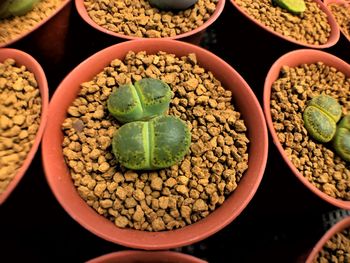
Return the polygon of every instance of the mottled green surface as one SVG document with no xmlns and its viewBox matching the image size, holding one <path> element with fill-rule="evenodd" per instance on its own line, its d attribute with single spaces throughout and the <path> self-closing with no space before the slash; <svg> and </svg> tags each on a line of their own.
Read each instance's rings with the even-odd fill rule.
<svg viewBox="0 0 350 263">
<path fill-rule="evenodd" d="M 142 106 L 137 93 L 133 85 L 131 84 L 127 84 L 121 86 L 113 92 L 109 97 L 107 103 L 108 109 L 112 116 L 113 116 L 119 121 L 123 123 L 132 121 L 140 119 L 143 115 L 143 111 Z"/>
<path fill-rule="evenodd" d="M 350 130 L 350 115 L 345 115 L 347 116 L 344 116 L 340 122 L 339 121 L 338 128 L 345 128 L 349 130 Z"/>
<path fill-rule="evenodd" d="M 124 125 L 116 132 L 113 138 L 112 146 L 113 152 L 119 162 L 126 167 L 130 169 L 140 169 L 140 167 L 150 167 L 149 161 L 150 159 L 149 155 L 149 151 L 148 124 L 145 122 L 132 122 Z"/>
<path fill-rule="evenodd" d="M 191 141 L 191 134 L 186 124 L 178 118 L 173 116 L 159 116 L 147 122 L 140 121 L 128 123 L 122 126 L 115 134 L 113 139 L 112 148 L 117 160 L 124 166 L 130 169 L 137 170 L 151 170 L 169 167 L 180 161 L 188 151 Z"/>
<path fill-rule="evenodd" d="M 338 102 L 337 100 L 330 96 L 326 95 L 319 95 L 311 100 L 309 104 L 309 106 L 314 106 L 318 108 L 331 117 L 336 123 L 340 120 L 342 112 L 341 106 Z"/>
<path fill-rule="evenodd" d="M 331 141 L 336 131 L 336 124 L 334 120 L 328 115 L 314 106 L 308 106 L 305 110 L 303 114 L 304 123 L 305 127 L 308 131 L 311 136 L 318 141 L 323 142 L 323 143 Z"/>
<path fill-rule="evenodd" d="M 151 157 L 152 159 L 151 161 L 154 167 L 161 168 L 168 167 L 180 161 L 188 151 L 190 145 L 191 139 L 191 135 L 189 130 L 187 126 L 178 118 L 166 116 L 162 116 L 154 119 L 151 121 L 153 128 L 154 141 L 153 146 L 152 144 L 153 149 Z"/>
<path fill-rule="evenodd" d="M 349 162 L 350 160 L 350 115 L 345 115 L 339 123 L 337 127 L 337 129 L 333 142 L 333 146 L 337 154 L 344 160 Z"/>
<path fill-rule="evenodd" d="M 165 113 L 169 107 L 172 95 L 170 87 L 165 83 L 157 79 L 145 78 L 138 81 L 133 85 L 130 83 L 119 87 L 111 94 L 108 100 L 108 108 L 111 114 L 122 123 L 143 120 L 147 120 L 155 116 L 160 115 Z"/>
<path fill-rule="evenodd" d="M 336 99 L 330 96 L 322 94 L 313 98 L 309 103 L 303 114 L 304 124 L 305 127 L 308 131 L 311 136 L 318 141 L 324 143 L 331 141 L 336 132 L 336 124 L 339 120 L 341 116 L 342 112 L 341 106 Z"/>
<path fill-rule="evenodd" d="M 350 130 L 345 128 L 339 128 L 338 126 L 337 130 L 333 143 L 334 148 L 337 154 L 344 160 L 348 162 L 350 161 Z"/>
<path fill-rule="evenodd" d="M 143 119 L 148 118 L 165 113 L 169 106 L 171 100 L 172 94 L 170 87 L 165 83 L 159 80 L 150 78 L 145 78 L 135 83 L 135 87 L 141 102 L 144 110 L 144 114 Z"/>
</svg>

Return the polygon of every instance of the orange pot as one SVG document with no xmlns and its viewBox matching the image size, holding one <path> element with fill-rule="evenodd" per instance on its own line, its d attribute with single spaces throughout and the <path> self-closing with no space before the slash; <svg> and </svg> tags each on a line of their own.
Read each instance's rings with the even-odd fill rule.
<svg viewBox="0 0 350 263">
<path fill-rule="evenodd" d="M 197 46 L 178 41 L 161 39 L 143 39 L 132 41 L 124 42 L 105 49 L 90 57 L 79 65 L 65 78 L 56 91 L 51 101 L 49 113 L 49 119 L 42 146 L 44 167 L 47 180 L 54 194 L 60 203 L 69 214 L 84 227 L 104 239 L 129 247 L 152 250 L 166 249 L 184 246 L 197 242 L 215 233 L 230 223 L 242 212 L 254 195 L 259 185 L 263 175 L 266 163 L 268 145 L 267 130 L 262 110 L 257 99 L 248 85 L 238 73 L 228 64 L 213 54 Z M 66 111 L 76 97 L 80 89 L 80 84 L 91 79 L 115 58 L 123 59 L 130 50 L 135 52 L 145 51 L 149 54 L 155 53 L 161 50 L 179 56 L 195 53 L 199 64 L 212 72 L 223 85 L 232 91 L 234 104 L 241 113 L 248 129 L 249 147 L 249 166 L 237 188 L 225 201 L 221 206 L 205 218 L 191 225 L 175 230 L 160 232 L 150 232 L 118 228 L 111 222 L 94 211 L 79 195 L 73 184 L 68 168 L 65 163 L 61 147 L 63 136 L 61 125 L 66 117 Z"/>
<path fill-rule="evenodd" d="M 66 7 L 71 0 L 64 0 L 63 2 L 62 0 L 62 5 L 49 16 L 48 17 L 37 24 L 30 30 L 22 34 L 8 42 L 3 44 L 0 44 L 0 48 L 3 47 L 8 46 L 22 39 L 40 28 L 45 24 L 46 28 L 46 30 L 42 30 L 42 36 L 41 41 L 47 45 L 56 45 L 58 44 L 54 42 L 58 42 L 63 39 L 58 39 L 58 36 L 62 35 L 62 30 L 59 28 L 66 28 L 67 26 L 68 20 L 68 16 L 62 16 L 58 16 L 62 19 L 59 19 L 57 18 L 53 19 L 58 13 Z M 53 40 L 52 36 L 56 36 Z M 36 44 L 40 44 L 39 40 Z M 67 8 L 65 9 L 69 9 L 71 8 Z M 62 17 L 64 17 L 64 19 L 63 20 Z"/>
<path fill-rule="evenodd" d="M 332 3 L 336 4 L 348 6 L 347 7 L 350 11 L 350 1 L 342 0 L 324 0 L 324 2 L 325 6 L 329 9 L 330 13 L 332 13 L 329 7 L 327 6 L 330 4 L 334 4 Z M 349 42 L 350 40 L 350 35 L 349 37 L 339 25 L 339 28 L 342 33 L 347 39 Z"/>
<path fill-rule="evenodd" d="M 320 7 L 323 12 L 327 14 L 328 22 L 330 24 L 331 28 L 331 32 L 330 36 L 328 40 L 325 44 L 319 45 L 308 44 L 303 42 L 301 42 L 293 38 L 284 36 L 280 33 L 277 32 L 266 26 L 262 23 L 256 19 L 246 13 L 235 1 L 236 0 L 230 0 L 233 5 L 247 18 L 263 29 L 283 39 L 293 43 L 307 47 L 314 48 L 327 48 L 332 46 L 336 44 L 339 39 L 340 34 L 338 25 L 337 24 L 334 18 L 328 9 L 325 5 L 321 0 L 312 0 L 319 4 Z"/>
<path fill-rule="evenodd" d="M 0 50 L 0 61 L 4 61 L 5 59 L 10 58 L 14 59 L 18 65 L 24 65 L 27 69 L 33 73 L 38 84 L 40 92 L 42 103 L 42 108 L 40 125 L 35 138 L 33 145 L 21 167 L 20 167 L 15 176 L 7 187 L 5 191 L 0 196 L 0 205 L 5 202 L 5 201 L 12 192 L 23 177 L 31 162 L 34 157 L 40 143 L 43 134 L 47 119 L 48 113 L 48 105 L 49 101 L 48 86 L 45 74 L 43 70 L 37 61 L 32 57 L 28 54 L 18 50 L 4 48 Z"/>
<path fill-rule="evenodd" d="M 123 263 L 136 263 L 134 262 L 153 263 L 155 262 L 160 263 L 179 263 L 177 262 L 186 263 L 206 263 L 206 261 L 199 259 L 189 255 L 176 252 L 166 251 L 151 252 L 141 251 L 119 251 L 121 252 L 110 253 L 88 261 L 87 263 L 116 263 L 114 262 Z"/>
<path fill-rule="evenodd" d="M 219 0 L 215 11 L 209 19 L 202 25 L 195 29 L 188 32 L 171 37 L 166 37 L 166 39 L 175 39 L 184 41 L 199 45 L 202 38 L 207 27 L 211 25 L 221 14 L 224 8 L 225 0 Z M 123 40 L 133 40 L 140 39 L 140 37 L 130 36 L 119 33 L 114 32 L 107 29 L 97 24 L 90 18 L 84 5 L 84 0 L 75 0 L 75 4 L 78 12 L 82 19 L 86 22 L 91 26 L 100 31 Z"/>
<path fill-rule="evenodd" d="M 306 263 L 313 263 L 313 261 L 318 254 L 329 239 L 337 233 L 342 231 L 345 229 L 350 227 L 350 217 L 347 217 L 341 220 L 329 229 L 317 243 L 312 250 L 305 262 Z"/>
<path fill-rule="evenodd" d="M 342 60 L 328 53 L 316 50 L 308 49 L 302 49 L 287 53 L 278 59 L 272 66 L 269 71 L 265 80 L 264 89 L 264 110 L 267 123 L 269 129 L 273 139 L 273 141 L 283 158 L 294 174 L 303 184 L 315 194 L 327 202 L 338 207 L 346 209 L 350 209 L 350 201 L 345 201 L 334 198 L 326 194 L 311 184 L 297 169 L 289 159 L 284 150 L 277 136 L 277 134 L 274 128 L 270 112 L 270 106 L 271 88 L 274 81 L 278 79 L 280 71 L 283 66 L 295 67 L 304 64 L 309 64 L 319 62 L 323 62 L 327 65 L 334 67 L 349 77 L 350 75 L 350 65 Z"/>
</svg>

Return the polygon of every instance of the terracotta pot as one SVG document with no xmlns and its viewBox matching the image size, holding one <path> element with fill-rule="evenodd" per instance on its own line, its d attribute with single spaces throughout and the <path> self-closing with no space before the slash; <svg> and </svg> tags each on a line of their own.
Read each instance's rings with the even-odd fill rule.
<svg viewBox="0 0 350 263">
<path fill-rule="evenodd" d="M 312 263 L 315 258 L 322 249 L 325 244 L 331 237 L 337 233 L 342 231 L 345 229 L 350 227 L 350 217 L 347 217 L 341 220 L 330 228 L 317 243 L 312 250 L 307 258 L 305 262 L 308 263 Z"/>
<path fill-rule="evenodd" d="M 114 262 L 123 263 L 136 263 L 134 262 L 145 263 L 179 263 L 177 262 L 186 263 L 206 263 L 206 261 L 199 259 L 189 255 L 176 252 L 166 251 L 151 252 L 141 251 L 119 251 L 121 252 L 110 253 L 88 261 L 87 263 L 116 263 Z"/>
<path fill-rule="evenodd" d="M 65 78 L 56 91 L 51 101 L 49 119 L 42 146 L 44 168 L 48 182 L 54 194 L 60 203 L 69 214 L 84 227 L 104 239 L 129 247 L 152 250 L 173 248 L 191 244 L 201 240 L 215 233 L 227 225 L 239 215 L 253 197 L 261 181 L 266 164 L 268 143 L 266 126 L 262 110 L 254 94 L 248 85 L 238 73 L 228 64 L 213 54 L 197 46 L 173 40 L 155 39 L 144 39 L 120 43 L 100 51 L 83 62 L 78 66 Z M 160 232 L 150 232 L 127 229 L 121 229 L 89 207 L 79 195 L 73 184 L 68 168 L 64 160 L 61 145 L 63 138 L 63 134 L 61 130 L 61 125 L 65 118 L 67 110 L 77 95 L 80 89 L 80 84 L 91 79 L 115 58 L 123 59 L 130 50 L 136 52 L 145 51 L 149 54 L 155 53 L 161 50 L 179 56 L 195 53 L 200 65 L 213 72 L 214 76 L 233 92 L 233 100 L 237 108 L 241 112 L 248 129 L 249 147 L 249 166 L 237 188 L 220 207 L 205 218 L 193 224 L 176 230 Z"/>
<path fill-rule="evenodd" d="M 202 25 L 195 29 L 188 32 L 171 37 L 166 37 L 166 39 L 176 39 L 188 42 L 199 45 L 202 38 L 207 27 L 211 25 L 221 14 L 224 8 L 225 0 L 219 0 L 215 11 L 209 19 Z M 79 14 L 87 23 L 96 29 L 102 32 L 118 38 L 124 40 L 133 40 L 140 39 L 140 37 L 130 36 L 119 33 L 116 33 L 96 24 L 89 16 L 86 9 L 84 5 L 84 0 L 75 0 L 75 4 Z"/>
<path fill-rule="evenodd" d="M 332 197 L 324 193 L 313 185 L 300 173 L 287 156 L 281 144 L 278 139 L 277 134 L 274 128 L 270 112 L 270 106 L 271 88 L 274 81 L 278 79 L 282 66 L 294 67 L 303 64 L 309 64 L 319 62 L 323 62 L 327 65 L 335 67 L 349 77 L 350 75 L 350 65 L 338 58 L 325 52 L 309 49 L 302 49 L 287 53 L 278 59 L 272 66 L 269 71 L 265 80 L 264 89 L 264 110 L 267 123 L 269 129 L 273 139 L 273 141 L 283 158 L 294 174 L 302 183 L 314 193 L 327 202 L 338 207 L 346 209 L 350 209 L 350 201 L 343 201 Z"/>
<path fill-rule="evenodd" d="M 37 43 L 43 45 L 44 43 L 47 47 L 49 42 L 51 46 L 52 44 L 57 45 L 56 43 L 60 42 L 63 39 L 58 39 L 62 34 L 60 28 L 61 27 L 65 28 L 67 26 L 63 25 L 68 23 L 68 17 L 65 17 L 65 19 L 60 19 L 59 23 L 58 21 L 51 18 L 56 16 L 60 11 L 66 7 L 71 0 L 66 0 L 61 2 L 63 4 L 48 17 L 40 22 L 36 25 L 30 30 L 22 34 L 8 42 L 3 44 L 0 44 L 0 48 L 3 47 L 8 46 L 22 39 L 38 29 L 47 23 L 49 28 L 50 29 L 43 32 L 42 33 L 46 36 L 40 40 L 42 41 L 37 41 Z M 54 38 L 51 36 L 55 36 Z"/>
<path fill-rule="evenodd" d="M 350 1 L 342 0 L 324 0 L 324 3 L 327 8 L 328 8 L 331 13 L 332 13 L 330 8 L 328 6 L 329 4 L 333 4 L 333 3 L 341 5 L 346 5 L 349 10 L 350 10 Z M 350 41 L 350 36 L 348 36 L 340 26 L 339 24 L 338 26 L 339 28 L 342 33 L 347 40 Z M 334 17 L 335 21 L 337 20 Z"/>
<path fill-rule="evenodd" d="M 48 105 L 49 101 L 48 86 L 45 74 L 43 70 L 37 61 L 32 57 L 28 54 L 18 50 L 12 49 L 4 48 L 0 50 L 0 60 L 2 63 L 5 59 L 10 58 L 14 59 L 18 65 L 24 65 L 28 70 L 34 74 L 39 87 L 41 97 L 42 101 L 42 108 L 40 125 L 35 138 L 33 145 L 21 167 L 20 167 L 15 176 L 6 189 L 0 196 L 0 205 L 5 202 L 5 201 L 9 196 L 23 177 L 31 162 L 34 157 L 40 143 L 43 134 L 47 119 L 48 113 Z"/>
<path fill-rule="evenodd" d="M 328 9 L 325 5 L 321 0 L 312 0 L 319 4 L 320 7 L 323 12 L 327 14 L 328 22 L 330 24 L 331 28 L 331 34 L 328 40 L 325 44 L 319 45 L 309 44 L 302 42 L 290 37 L 287 37 L 277 32 L 266 26 L 259 21 L 254 18 L 246 13 L 235 1 L 236 0 L 230 0 L 231 2 L 243 15 L 256 24 L 267 31 L 283 39 L 302 46 L 313 48 L 327 48 L 332 46 L 336 44 L 339 39 L 340 34 L 338 25 Z"/>
</svg>

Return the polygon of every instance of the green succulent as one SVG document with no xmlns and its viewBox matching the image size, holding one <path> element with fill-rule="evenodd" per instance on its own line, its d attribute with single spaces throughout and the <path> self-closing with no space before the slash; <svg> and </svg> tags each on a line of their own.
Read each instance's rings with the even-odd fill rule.
<svg viewBox="0 0 350 263">
<path fill-rule="evenodd" d="M 188 8 L 195 4 L 198 0 L 149 0 L 149 1 L 151 5 L 163 10 L 169 10 L 173 9 L 178 10 L 183 10 Z"/>
<path fill-rule="evenodd" d="M 134 83 L 134 85 L 130 83 L 125 85 L 122 85 L 111 94 L 107 102 L 107 106 L 110 113 L 119 121 L 123 123 L 141 120 L 146 120 L 158 115 L 165 113 L 169 106 L 173 94 L 169 86 L 162 81 L 150 78 L 144 78 Z"/>
<path fill-rule="evenodd" d="M 348 162 L 350 161 L 350 115 L 348 115 L 343 117 L 337 128 L 337 129 L 333 142 L 333 146 L 337 154 L 344 160 Z"/>
<path fill-rule="evenodd" d="M 273 2 L 282 8 L 285 9 L 290 12 L 295 14 L 299 14 L 305 11 L 306 7 L 304 0 L 273 0 Z"/>
<path fill-rule="evenodd" d="M 342 112 L 342 110 L 341 106 L 338 102 L 337 100 L 330 96 L 322 94 L 316 97 L 315 97 L 310 101 L 309 106 L 314 106 L 318 108 L 331 117 L 336 123 L 340 120 Z"/>
<path fill-rule="evenodd" d="M 37 2 L 39 2 L 39 0 L 3 0 L 5 1 L 0 1 L 0 18 L 6 18 L 12 16 L 20 16 L 25 14 L 32 10 Z"/>
<path fill-rule="evenodd" d="M 186 124 L 179 118 L 172 116 L 159 116 L 147 121 L 137 121 L 128 123 L 119 128 L 113 137 L 112 146 L 113 153 L 121 164 L 127 168 L 135 170 L 151 170 L 169 167 L 180 161 L 185 155 L 188 152 L 191 141 L 191 134 Z"/>
<path fill-rule="evenodd" d="M 327 95 L 321 95 L 312 99 L 309 104 L 306 108 L 303 114 L 304 123 L 305 127 L 308 131 L 311 136 L 318 141 L 324 143 L 331 141 L 334 136 L 336 132 L 336 124 L 339 120 L 341 116 L 341 105 L 337 101 L 337 100 Z"/>
</svg>

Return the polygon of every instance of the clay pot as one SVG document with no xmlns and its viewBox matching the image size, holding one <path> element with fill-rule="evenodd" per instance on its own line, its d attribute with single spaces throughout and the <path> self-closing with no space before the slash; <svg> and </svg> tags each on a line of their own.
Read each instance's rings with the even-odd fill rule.
<svg viewBox="0 0 350 263">
<path fill-rule="evenodd" d="M 243 15 L 256 24 L 267 31 L 283 39 L 293 43 L 307 47 L 314 48 L 318 48 L 318 49 L 331 47 L 332 46 L 336 44 L 339 39 L 340 34 L 338 25 L 328 9 L 325 5 L 321 0 L 312 0 L 319 4 L 320 7 L 323 12 L 327 14 L 328 22 L 330 24 L 331 28 L 331 32 L 330 36 L 328 40 L 325 44 L 319 45 L 309 44 L 302 42 L 290 37 L 287 37 L 277 32 L 266 26 L 259 21 L 254 18 L 246 13 L 235 1 L 236 0 L 230 0 L 231 2 Z"/>
<path fill-rule="evenodd" d="M 50 116 L 42 144 L 44 169 L 48 183 L 59 202 L 70 215 L 85 228 L 102 238 L 125 246 L 142 249 L 155 250 L 179 247 L 197 242 L 215 233 L 230 223 L 242 212 L 254 195 L 259 185 L 263 175 L 267 158 L 268 141 L 265 120 L 259 103 L 251 89 L 241 76 L 228 64 L 213 54 L 197 46 L 178 41 L 161 39 L 141 39 L 143 40 L 128 41 L 107 48 L 90 57 L 75 68 L 63 81 L 57 89 L 52 99 L 49 112 Z M 160 232 L 150 232 L 119 228 L 91 208 L 86 203 L 79 195 L 73 183 L 63 156 L 61 144 L 63 139 L 61 128 L 68 108 L 76 97 L 80 89 L 80 84 L 91 79 L 103 69 L 113 59 L 123 59 L 128 51 L 146 51 L 149 55 L 161 51 L 174 54 L 179 57 L 191 53 L 196 53 L 199 64 L 212 72 L 217 79 L 221 81 L 223 86 L 232 90 L 235 107 L 241 112 L 248 130 L 249 146 L 249 166 L 237 188 L 226 200 L 221 206 L 205 218 L 191 225 L 175 230 Z"/>
<path fill-rule="evenodd" d="M 328 8 L 331 13 L 332 13 L 329 7 L 328 6 L 329 4 L 333 4 L 333 3 L 341 5 L 346 5 L 349 10 L 350 10 L 350 1 L 342 0 L 324 0 L 324 3 L 327 8 Z M 339 24 L 338 26 L 339 28 L 345 38 L 347 38 L 348 41 L 350 41 L 350 36 L 348 36 L 340 26 Z"/>
<path fill-rule="evenodd" d="M 3 47 L 8 46 L 22 39 L 32 33 L 36 31 L 40 28 L 45 24 L 45 29 L 47 30 L 42 30 L 41 34 L 42 38 L 36 44 L 44 44 L 45 42 L 46 47 L 49 42 L 51 46 L 56 45 L 57 50 L 57 43 L 62 42 L 62 28 L 66 29 L 68 22 L 68 16 L 59 16 L 65 18 L 63 19 L 52 19 L 71 2 L 70 0 L 66 0 L 62 2 L 60 7 L 56 10 L 48 17 L 37 24 L 30 30 L 17 37 L 6 43 L 0 44 L 0 48 Z M 63 31 L 64 35 L 67 33 Z M 69 7 L 65 9 L 70 9 L 70 7 Z"/>
<path fill-rule="evenodd" d="M 350 66 L 342 60 L 328 53 L 316 50 L 308 49 L 302 49 L 287 53 L 281 57 L 273 64 L 268 73 L 264 85 L 264 110 L 267 123 L 269 129 L 273 139 L 273 141 L 283 158 L 294 174 L 303 184 L 315 194 L 325 201 L 340 208 L 350 209 L 350 201 L 345 201 L 334 198 L 326 194 L 314 186 L 300 173 L 287 156 L 277 136 L 277 134 L 273 126 L 270 110 L 270 106 L 271 88 L 274 81 L 278 79 L 282 67 L 285 66 L 294 67 L 303 64 L 309 64 L 318 62 L 322 62 L 330 66 L 334 67 L 348 76 L 350 76 Z"/>
<path fill-rule="evenodd" d="M 212 15 L 204 24 L 193 30 L 188 32 L 171 37 L 166 37 L 166 39 L 175 39 L 184 41 L 199 45 L 202 38 L 207 27 L 211 25 L 220 15 L 224 8 L 225 0 L 219 0 L 215 11 Z M 114 32 L 107 29 L 97 24 L 90 18 L 84 5 L 84 0 L 75 0 L 75 4 L 78 12 L 82 19 L 89 24 L 89 25 L 102 32 L 118 38 L 120 40 L 133 40 L 140 39 L 140 37 L 130 36 L 119 33 Z"/>
<path fill-rule="evenodd" d="M 312 250 L 306 260 L 305 263 L 312 263 L 315 258 L 329 239 L 337 233 L 342 231 L 345 229 L 350 227 L 350 217 L 346 217 L 338 222 L 329 229 L 322 237 L 317 243 Z"/>
<path fill-rule="evenodd" d="M 10 58 L 14 59 L 18 65 L 24 65 L 29 71 L 33 73 L 38 84 L 42 101 L 42 109 L 41 116 L 40 125 L 38 130 L 32 147 L 22 165 L 17 172 L 15 176 L 7 187 L 5 191 L 0 195 L 0 205 L 5 202 L 5 201 L 9 196 L 23 177 L 31 162 L 34 157 L 40 143 L 43 134 L 47 119 L 48 113 L 48 105 L 49 101 L 48 86 L 45 74 L 39 63 L 32 57 L 28 54 L 18 50 L 14 49 L 2 48 L 4 49 L 0 49 L 0 60 L 2 63 L 5 59 Z"/>
<path fill-rule="evenodd" d="M 110 253 L 96 258 L 88 261 L 87 263 L 112 263 L 116 262 L 121 263 L 133 263 L 137 262 L 142 263 L 155 263 L 153 262 L 162 263 L 179 263 L 177 262 L 186 263 L 206 263 L 206 261 L 199 259 L 189 255 L 176 252 L 166 251 L 151 252 L 141 251 L 119 251 L 121 252 Z"/>
</svg>

